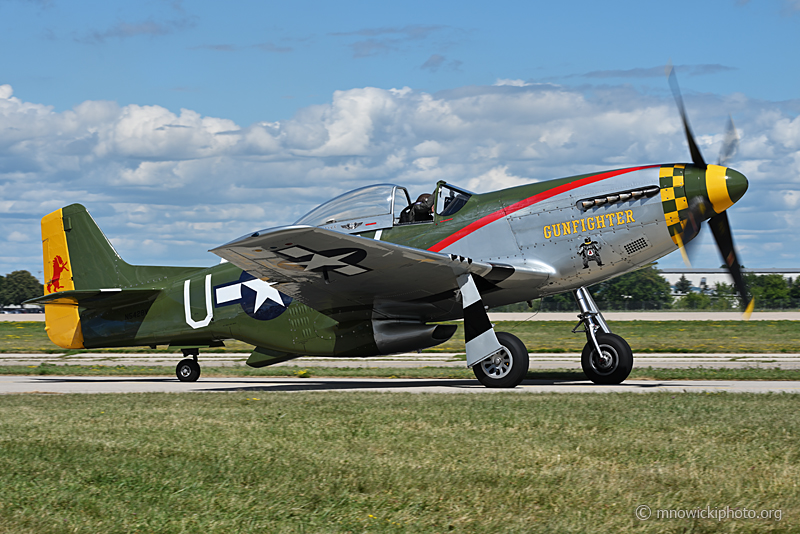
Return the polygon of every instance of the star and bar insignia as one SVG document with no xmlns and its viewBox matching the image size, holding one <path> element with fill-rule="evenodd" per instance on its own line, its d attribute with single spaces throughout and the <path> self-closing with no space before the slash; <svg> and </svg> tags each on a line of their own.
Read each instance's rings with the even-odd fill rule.
<svg viewBox="0 0 800 534">
<path fill-rule="evenodd" d="M 366 257 L 366 251 L 354 248 L 338 249 L 317 252 L 297 245 L 275 252 L 299 265 L 304 266 L 304 271 L 315 272 L 335 272 L 349 277 L 367 272 L 371 270 L 357 264 Z"/>
</svg>

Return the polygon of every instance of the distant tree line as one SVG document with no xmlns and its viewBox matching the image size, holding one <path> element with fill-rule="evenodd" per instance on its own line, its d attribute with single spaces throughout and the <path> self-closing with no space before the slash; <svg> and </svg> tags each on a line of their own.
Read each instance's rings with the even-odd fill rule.
<svg viewBox="0 0 800 534">
<path fill-rule="evenodd" d="M 704 285 L 694 292 L 691 283 L 684 275 L 676 282 L 674 294 L 669 283 L 653 265 L 644 268 L 589 287 L 589 291 L 602 310 L 651 310 L 670 309 L 732 311 L 740 309 L 741 302 L 732 284 L 718 283 L 711 287 Z M 800 308 L 800 279 L 785 278 L 779 274 L 758 275 L 745 273 L 745 280 L 755 300 L 755 309 L 785 309 Z M 549 296 L 532 303 L 532 307 L 522 303 L 495 308 L 490 311 L 577 311 L 578 308 L 570 291 L 562 294 Z"/>
<path fill-rule="evenodd" d="M 16 270 L 4 276 L 0 276 L 0 305 L 4 306 L 15 305 L 20 305 L 26 300 L 44 295 L 44 287 L 31 273 L 25 270 Z"/>
<path fill-rule="evenodd" d="M 779 274 L 757 275 L 750 273 L 745 273 L 744 278 L 754 299 L 756 309 L 790 309 L 800 307 L 800 280 L 785 278 Z M 679 287 L 676 283 L 676 290 L 685 294 L 677 299 L 676 306 L 687 309 L 712 310 L 718 310 L 739 309 L 740 301 L 735 289 L 731 284 L 717 283 L 713 287 L 703 286 L 696 292 L 690 292 L 691 288 Z"/>
</svg>

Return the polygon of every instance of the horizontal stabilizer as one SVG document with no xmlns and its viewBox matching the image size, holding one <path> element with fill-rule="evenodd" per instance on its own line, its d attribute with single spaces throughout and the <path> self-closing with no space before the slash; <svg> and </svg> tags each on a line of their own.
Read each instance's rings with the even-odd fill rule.
<svg viewBox="0 0 800 534">
<path fill-rule="evenodd" d="M 75 290 L 62 291 L 28 300 L 23 304 L 54 304 L 78 306 L 86 308 L 107 308 L 123 306 L 155 299 L 161 290 L 148 288 L 111 288 L 109 289 Z"/>
</svg>

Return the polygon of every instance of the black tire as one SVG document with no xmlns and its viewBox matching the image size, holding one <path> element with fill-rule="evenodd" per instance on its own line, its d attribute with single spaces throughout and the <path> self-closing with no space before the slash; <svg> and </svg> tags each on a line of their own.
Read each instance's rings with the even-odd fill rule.
<svg viewBox="0 0 800 534">
<path fill-rule="evenodd" d="M 176 367 L 176 375 L 179 380 L 185 382 L 193 382 L 198 380 L 200 376 L 200 365 L 194 359 L 185 359 L 180 361 Z"/>
<path fill-rule="evenodd" d="M 489 388 L 513 388 L 520 384 L 527 374 L 529 366 L 529 358 L 527 349 L 520 339 L 510 333 L 498 332 L 497 337 L 500 344 L 504 347 L 505 351 L 473 366 L 473 372 L 480 383 Z"/>
<path fill-rule="evenodd" d="M 599 334 L 596 339 L 605 358 L 598 358 L 597 351 L 593 343 L 588 342 L 582 352 L 581 363 L 583 371 L 590 380 L 597 384 L 621 384 L 629 375 L 633 366 L 633 357 L 631 348 L 625 340 L 616 334 Z"/>
</svg>

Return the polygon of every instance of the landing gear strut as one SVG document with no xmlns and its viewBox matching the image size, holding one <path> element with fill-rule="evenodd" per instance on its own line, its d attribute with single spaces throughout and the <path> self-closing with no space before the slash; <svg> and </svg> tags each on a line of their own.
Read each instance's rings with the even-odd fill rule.
<svg viewBox="0 0 800 534">
<path fill-rule="evenodd" d="M 464 324 L 466 359 L 467 366 L 471 368 L 480 383 L 489 388 L 513 388 L 520 384 L 527 374 L 529 363 L 529 357 L 526 347 L 518 338 L 508 333 L 496 332 L 490 321 L 475 282 L 470 273 L 460 275 L 457 279 L 464 312 Z M 464 261 L 464 257 L 450 256 L 454 260 Z"/>
<path fill-rule="evenodd" d="M 581 311 L 579 315 L 579 322 L 573 330 L 573 334 L 581 331 L 577 329 L 583 326 L 587 338 L 587 342 L 582 351 L 581 362 L 582 368 L 587 377 L 593 382 L 599 384 L 618 384 L 624 381 L 631 372 L 633 364 L 633 357 L 631 349 L 627 342 L 621 337 L 611 332 L 590 294 L 586 288 L 582 287 L 573 292 L 576 301 Z"/>
<path fill-rule="evenodd" d="M 193 348 L 191 349 L 182 349 L 182 352 L 185 357 L 192 356 L 192 358 L 186 358 L 180 361 L 176 367 L 176 375 L 179 380 L 185 382 L 193 382 L 198 380 L 201 370 L 198 361 L 199 349 Z"/>
</svg>

